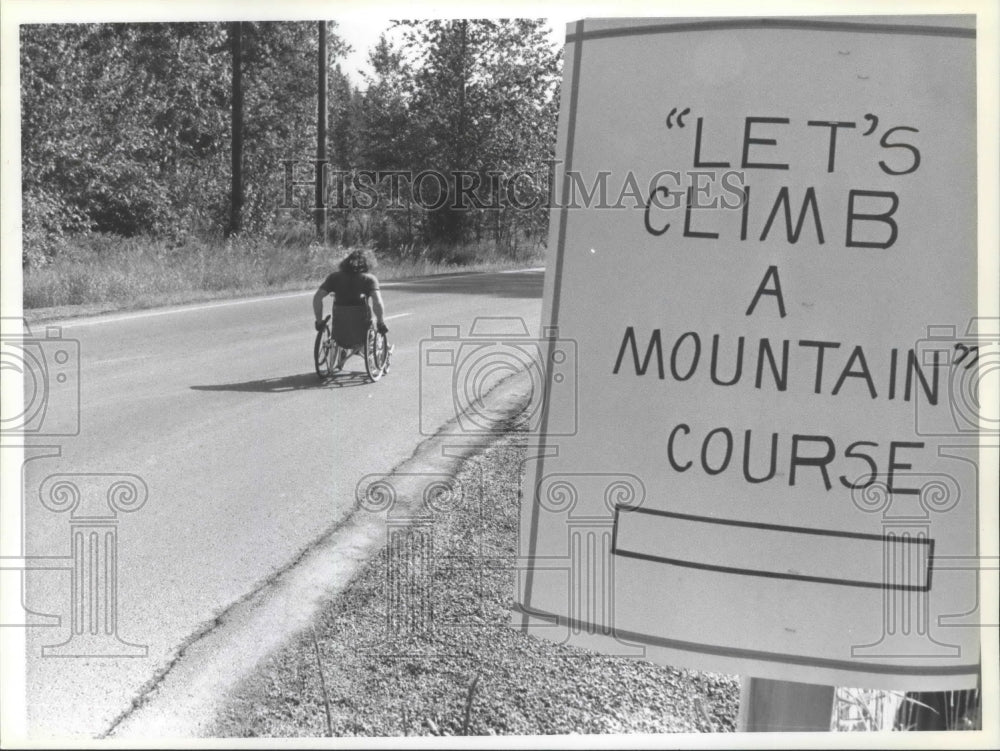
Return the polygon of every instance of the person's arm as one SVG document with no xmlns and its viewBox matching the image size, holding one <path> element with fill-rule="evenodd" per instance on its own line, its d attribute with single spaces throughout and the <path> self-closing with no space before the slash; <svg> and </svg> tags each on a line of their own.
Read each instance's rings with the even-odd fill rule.
<svg viewBox="0 0 1000 751">
<path fill-rule="evenodd" d="M 323 315 L 323 299 L 327 296 L 328 292 L 321 286 L 317 290 L 313 298 L 312 303 L 315 321 L 318 327 L 322 323 Z"/>
<path fill-rule="evenodd" d="M 384 326 L 384 306 L 380 292 L 380 290 L 376 289 L 371 293 L 373 311 L 375 313 L 377 324 Z"/>
<path fill-rule="evenodd" d="M 379 290 L 375 289 L 372 293 L 372 303 L 374 312 L 376 317 L 377 323 L 382 324 L 384 323 L 384 304 Z"/>
</svg>

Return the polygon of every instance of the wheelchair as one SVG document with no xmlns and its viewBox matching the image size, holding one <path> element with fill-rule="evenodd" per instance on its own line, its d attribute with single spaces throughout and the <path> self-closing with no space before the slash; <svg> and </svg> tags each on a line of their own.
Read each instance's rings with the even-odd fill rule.
<svg viewBox="0 0 1000 751">
<path fill-rule="evenodd" d="M 316 334 L 314 346 L 314 363 L 317 375 L 323 381 L 342 371 L 345 360 L 355 354 L 361 354 L 364 360 L 365 372 L 371 383 L 380 380 L 389 370 L 393 347 L 388 344 L 387 337 L 377 331 L 370 302 L 367 297 L 363 306 L 334 306 L 330 314 L 323 319 L 324 328 Z"/>
</svg>

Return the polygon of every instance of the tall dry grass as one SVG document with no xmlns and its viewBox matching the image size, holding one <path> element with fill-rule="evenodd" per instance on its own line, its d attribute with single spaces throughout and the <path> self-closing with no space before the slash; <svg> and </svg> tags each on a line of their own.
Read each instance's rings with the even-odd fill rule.
<svg viewBox="0 0 1000 751">
<path fill-rule="evenodd" d="M 108 304 L 116 308 L 135 308 L 316 286 L 350 249 L 328 247 L 296 241 L 239 239 L 211 241 L 191 240 L 178 247 L 162 240 L 91 235 L 65 244 L 50 263 L 24 271 L 23 304 L 25 310 L 75 305 Z M 395 258 L 379 257 L 378 278 L 389 279 L 456 271 L 513 268 L 540 261 L 539 251 L 512 258 L 486 246 L 412 251 Z"/>
</svg>

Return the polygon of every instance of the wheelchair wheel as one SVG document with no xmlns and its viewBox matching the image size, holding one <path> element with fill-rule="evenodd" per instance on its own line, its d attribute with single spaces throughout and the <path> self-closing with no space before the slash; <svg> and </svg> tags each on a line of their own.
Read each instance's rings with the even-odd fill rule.
<svg viewBox="0 0 1000 751">
<path fill-rule="evenodd" d="M 369 378 L 373 381 L 377 381 L 384 375 L 388 368 L 389 348 L 385 335 L 378 333 L 374 327 L 369 327 L 365 340 L 364 351 L 365 368 Z"/>
<path fill-rule="evenodd" d="M 323 320 L 327 324 L 322 331 L 317 332 L 314 345 L 314 363 L 317 375 L 321 379 L 328 379 L 333 373 L 332 366 L 337 355 L 337 348 L 333 340 L 328 318 Z"/>
</svg>

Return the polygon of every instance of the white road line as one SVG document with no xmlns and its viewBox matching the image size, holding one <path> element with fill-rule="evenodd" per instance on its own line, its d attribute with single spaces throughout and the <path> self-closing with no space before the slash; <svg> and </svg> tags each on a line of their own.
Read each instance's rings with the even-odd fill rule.
<svg viewBox="0 0 1000 751">
<path fill-rule="evenodd" d="M 49 326 L 57 326 L 64 328 L 95 325 L 181 313 L 192 312 L 216 308 L 260 302 L 272 301 L 312 295 L 314 290 L 225 301 L 160 310 L 131 313 L 106 317 L 71 319 L 64 322 L 56 321 L 36 324 L 40 327 Z M 538 268 L 508 270 L 497 272 L 474 272 L 442 276 L 442 280 L 496 273 L 505 274 L 544 271 L 544 267 Z M 384 282 L 380 286 L 385 287 L 416 283 L 436 281 L 434 276 L 420 279 Z"/>
<path fill-rule="evenodd" d="M 314 294 L 314 290 L 287 294 L 243 299 L 155 311 L 139 312 L 109 317 L 75 320 L 68 320 L 64 322 L 46 322 L 42 324 L 36 324 L 40 327 L 57 325 L 64 329 L 77 326 L 96 325 L 115 322 L 203 310 L 251 303 L 286 299 L 296 297 L 302 297 Z"/>
<path fill-rule="evenodd" d="M 536 267 L 538 268 L 515 269 L 492 272 L 487 271 L 450 274 L 425 277 L 409 280 L 390 281 L 380 283 L 380 287 L 389 287 L 394 286 L 427 283 L 432 283 L 436 281 L 448 281 L 452 279 L 493 274 L 510 274 L 545 271 L 544 267 Z"/>
<path fill-rule="evenodd" d="M 393 315 L 384 317 L 385 321 L 396 319 L 408 316 L 413 314 L 410 312 L 406 312 L 404 313 L 395 314 Z"/>
</svg>

